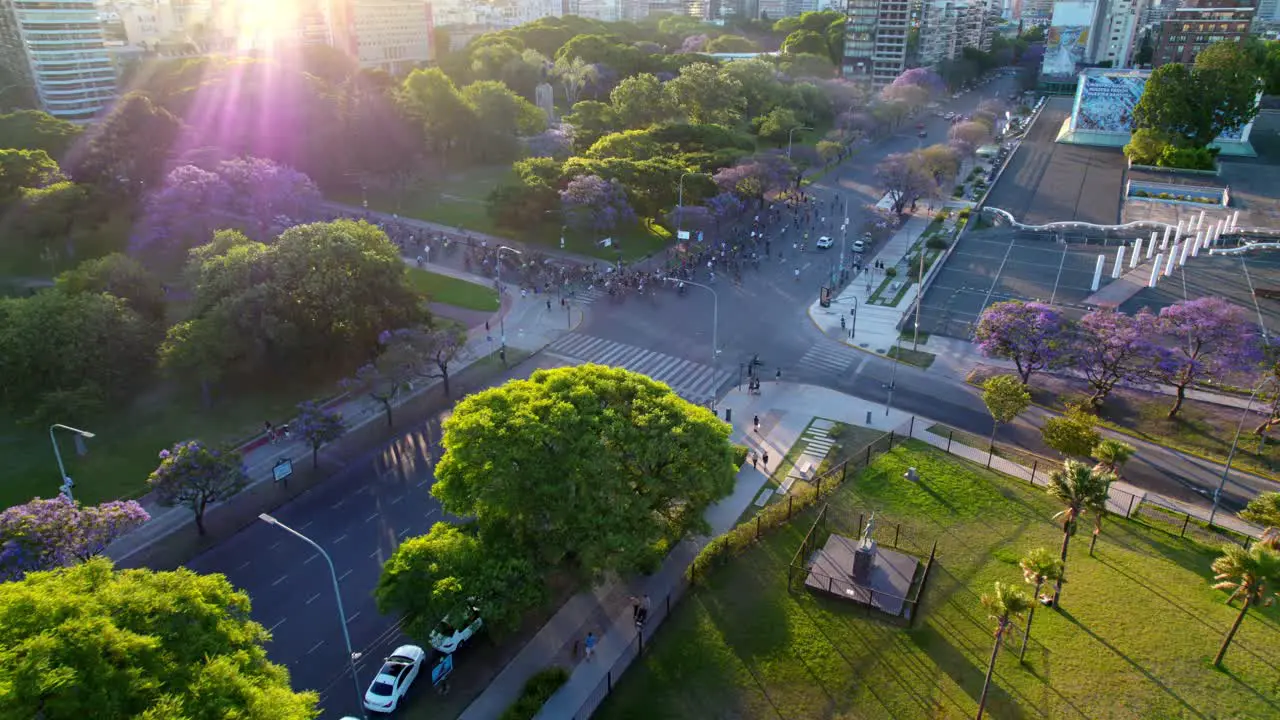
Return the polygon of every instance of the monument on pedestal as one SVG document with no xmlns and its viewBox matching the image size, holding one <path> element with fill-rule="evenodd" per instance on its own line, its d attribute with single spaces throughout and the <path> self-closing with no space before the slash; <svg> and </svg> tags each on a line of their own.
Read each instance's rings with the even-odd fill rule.
<svg viewBox="0 0 1280 720">
<path fill-rule="evenodd" d="M 546 113 L 548 124 L 555 124 L 554 91 L 553 86 L 547 83 L 540 83 L 535 88 L 535 104 Z"/>
</svg>

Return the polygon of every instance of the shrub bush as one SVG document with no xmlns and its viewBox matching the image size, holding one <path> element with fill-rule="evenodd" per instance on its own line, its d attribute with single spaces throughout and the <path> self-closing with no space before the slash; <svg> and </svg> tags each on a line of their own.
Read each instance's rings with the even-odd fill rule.
<svg viewBox="0 0 1280 720">
<path fill-rule="evenodd" d="M 649 546 L 642 557 L 638 560 L 637 568 L 643 575 L 652 575 L 660 569 L 662 563 L 669 554 L 671 549 L 669 539 L 664 537 Z"/>
<path fill-rule="evenodd" d="M 933 217 L 933 221 L 940 223 L 944 222 L 947 218 L 947 214 L 946 211 L 938 211 Z"/>
<path fill-rule="evenodd" d="M 686 575 L 690 580 L 694 580 L 712 568 L 720 565 L 749 548 L 757 539 L 757 531 L 762 535 L 783 525 L 802 511 L 816 504 L 818 497 L 816 488 L 806 483 L 796 483 L 792 488 L 787 500 L 769 504 L 754 517 L 713 539 L 700 551 L 686 571 Z"/>
<path fill-rule="evenodd" d="M 552 666 L 538 672 L 527 680 L 518 699 L 501 715 L 501 720 L 532 720 L 542 708 L 546 701 L 569 679 L 569 673 L 564 667 Z"/>
<path fill-rule="evenodd" d="M 747 446 L 742 444 L 733 444 L 733 459 L 736 467 L 741 468 L 746 462 L 749 450 Z"/>
<path fill-rule="evenodd" d="M 943 250 L 947 248 L 949 244 L 945 238 L 936 235 L 928 238 L 925 243 L 927 248 L 935 250 Z"/>
<path fill-rule="evenodd" d="M 967 219 L 971 213 L 971 209 L 966 207 L 961 209 L 958 214 L 959 219 Z"/>
<path fill-rule="evenodd" d="M 896 277 L 897 273 L 897 269 L 894 267 L 887 267 L 885 270 L 885 274 L 888 278 Z"/>
</svg>

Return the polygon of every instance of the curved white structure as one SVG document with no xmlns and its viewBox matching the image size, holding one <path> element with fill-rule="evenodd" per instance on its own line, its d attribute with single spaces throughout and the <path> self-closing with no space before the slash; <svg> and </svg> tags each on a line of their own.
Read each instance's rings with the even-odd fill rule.
<svg viewBox="0 0 1280 720">
<path fill-rule="evenodd" d="M 1280 242 L 1275 243 L 1253 243 L 1234 248 L 1211 249 L 1207 252 L 1211 255 L 1233 256 L 1246 254 L 1255 250 L 1280 250 Z"/>
</svg>

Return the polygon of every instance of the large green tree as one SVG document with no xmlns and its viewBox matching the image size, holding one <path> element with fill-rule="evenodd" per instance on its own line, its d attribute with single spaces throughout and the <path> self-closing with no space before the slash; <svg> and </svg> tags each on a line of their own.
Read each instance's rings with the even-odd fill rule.
<svg viewBox="0 0 1280 720">
<path fill-rule="evenodd" d="M 671 114 L 661 83 L 655 75 L 643 73 L 622 80 L 610 93 L 610 100 L 616 117 L 623 128 L 644 128 L 669 118 Z"/>
<path fill-rule="evenodd" d="M 535 372 L 528 380 L 516 380 L 462 399 L 444 425 L 443 454 L 432 491 L 451 515 L 475 518 L 482 540 L 494 546 L 510 545 L 522 556 L 553 565 L 566 563 L 587 578 L 608 570 L 627 572 L 642 567 L 657 542 L 705 528 L 703 510 L 733 489 L 734 471 L 727 426 L 706 409 L 684 401 L 666 386 L 647 377 L 618 368 L 586 365 Z"/>
<path fill-rule="evenodd" d="M 318 716 L 316 693 L 292 691 L 287 669 L 269 661 L 263 645 L 271 635 L 250 617 L 250 599 L 220 575 L 199 575 L 190 571 L 114 570 L 107 559 L 95 559 L 74 567 L 28 574 L 21 582 L 0 583 L 0 714 L 6 717 L 50 720 L 136 718 L 143 720 L 237 718 L 244 720 L 305 720 Z"/>
<path fill-rule="evenodd" d="M 425 639 L 440 620 L 447 616 L 459 617 L 469 606 L 477 608 L 488 626 L 509 631 L 518 626 L 525 610 L 543 601 L 546 592 L 540 565 L 505 546 L 499 553 L 481 540 L 474 525 L 459 527 L 445 523 L 436 523 L 427 535 L 411 538 L 400 544 L 384 566 L 375 594 L 380 611 L 401 613 L 405 621 L 405 631 L 412 637 Z"/>
<path fill-rule="evenodd" d="M 33 110 L 24 110 L 0 115 L 0 137 L 4 146 L 10 148 L 36 150 L 43 150 L 56 160 L 62 159 L 81 135 L 83 131 L 82 127 L 68 121 L 58 119 L 44 112 Z"/>
<path fill-rule="evenodd" d="M 119 253 L 114 253 L 103 257 L 86 261 L 57 277 L 55 282 L 58 289 L 70 295 L 85 293 L 93 294 L 106 293 L 124 300 L 131 309 L 154 327 L 159 328 L 165 318 L 166 308 L 165 294 L 159 279 L 134 259 Z"/>
<path fill-rule="evenodd" d="M 0 204 L 7 203 L 16 197 L 22 188 L 39 188 L 62 180 L 61 171 L 57 163 L 43 150 L 0 149 Z"/>
<path fill-rule="evenodd" d="M 739 118 L 745 105 L 741 82 L 723 73 L 718 66 L 707 63 L 696 63 L 682 68 L 679 75 L 665 84 L 665 90 L 673 106 L 693 123 L 731 124 Z"/>
<path fill-rule="evenodd" d="M 182 129 L 182 121 L 167 110 L 156 105 L 145 95 L 134 92 L 120 98 L 105 118 L 88 132 L 85 152 L 76 157 L 69 169 L 77 180 L 117 187 L 130 196 L 137 196 L 161 180 L 169 162 L 169 154 Z"/>
<path fill-rule="evenodd" d="M 440 153 L 447 153 L 458 147 L 467 148 L 470 131 L 475 122 L 474 110 L 462 96 L 452 80 L 440 68 L 416 69 L 404 80 L 398 93 L 398 99 L 403 110 L 420 124 L 424 138 L 430 149 Z"/>
<path fill-rule="evenodd" d="M 1241 127 L 1257 114 L 1257 95 L 1263 88 L 1260 71 L 1246 51 L 1236 43 L 1220 42 L 1210 46 L 1199 54 L 1193 67 L 1172 63 L 1158 67 L 1147 81 L 1143 94 L 1133 112 L 1138 129 L 1150 129 L 1172 136 L 1176 144 L 1192 148 L 1206 147 L 1225 131 Z"/>
</svg>

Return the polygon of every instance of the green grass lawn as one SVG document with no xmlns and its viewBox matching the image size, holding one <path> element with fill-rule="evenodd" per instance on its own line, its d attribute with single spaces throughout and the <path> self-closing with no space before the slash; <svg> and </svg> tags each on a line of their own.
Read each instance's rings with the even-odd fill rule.
<svg viewBox="0 0 1280 720">
<path fill-rule="evenodd" d="M 449 276 L 411 267 L 407 272 L 410 285 L 430 301 L 478 311 L 496 311 L 499 307 L 498 293 L 491 287 Z"/>
<path fill-rule="evenodd" d="M 158 452 L 183 439 L 198 438 L 215 443 L 242 441 L 258 434 L 265 420 L 278 424 L 293 416 L 297 402 L 334 394 L 333 382 L 280 382 L 256 392 L 245 392 L 224 400 L 208 410 L 202 407 L 197 392 L 162 381 L 130 406 L 80 424 L 97 435 L 87 442 L 88 454 L 77 457 L 71 437 L 65 433 L 57 435 L 67 472 L 76 481 L 75 498 L 89 504 L 145 494 L 147 476 L 158 465 Z M 0 417 L 0 454 L 4 459 L 3 481 L 0 485 L 0 506 L 6 507 L 30 500 L 33 496 L 50 497 L 58 493 L 58 472 L 47 428 L 21 425 L 8 417 Z"/>
<path fill-rule="evenodd" d="M 898 345 L 889 349 L 886 355 L 891 358 L 917 367 L 926 369 L 931 366 L 936 358 L 935 354 L 924 351 L 916 351 L 902 345 Z"/>
<path fill-rule="evenodd" d="M 868 617 L 863 607 L 804 591 L 787 593 L 786 570 L 816 511 L 811 510 L 710 575 L 682 601 L 595 716 L 607 720 L 653 718 L 973 718 L 991 646 L 992 625 L 978 599 L 997 579 L 1023 585 L 1017 560 L 1028 548 L 1059 546 L 1061 530 L 1049 519 L 1059 508 L 1044 492 L 911 442 L 884 455 L 830 497 L 830 529 L 852 535 L 859 513 L 875 510 L 882 530 L 901 521 L 903 534 L 927 545 L 938 538 L 937 563 L 930 578 L 918 627 L 909 630 Z M 989 718 L 1271 718 L 1280 716 L 1280 607 L 1250 611 L 1220 671 L 1211 667 L 1211 659 L 1236 612 L 1207 581 L 1215 550 L 1127 521 L 1108 517 L 1094 559 L 1087 556 L 1087 531 L 1072 543 L 1061 612 L 1038 607 L 1025 666 L 1017 662 L 1018 632 L 1000 656 L 989 699 Z M 917 467 L 923 481 L 913 485 L 900 477 L 907 466 Z"/>
</svg>

